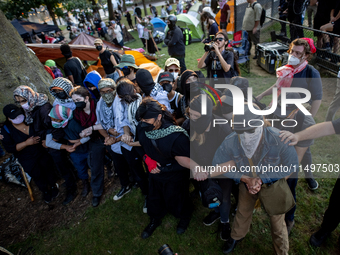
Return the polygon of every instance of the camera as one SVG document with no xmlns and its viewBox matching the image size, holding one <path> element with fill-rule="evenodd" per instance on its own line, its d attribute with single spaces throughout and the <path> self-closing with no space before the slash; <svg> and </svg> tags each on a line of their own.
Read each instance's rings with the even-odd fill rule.
<svg viewBox="0 0 340 255">
<path fill-rule="evenodd" d="M 214 50 L 214 43 L 212 42 L 208 43 L 206 43 L 204 47 L 204 50 L 207 52 L 213 50 Z"/>
<path fill-rule="evenodd" d="M 158 254 L 161 255 L 174 255 L 174 254 L 172 250 L 168 244 L 165 244 L 158 249 Z"/>
</svg>

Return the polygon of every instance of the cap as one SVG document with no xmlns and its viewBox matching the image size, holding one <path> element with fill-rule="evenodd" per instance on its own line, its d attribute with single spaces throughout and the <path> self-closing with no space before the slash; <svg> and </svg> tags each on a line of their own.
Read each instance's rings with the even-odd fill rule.
<svg viewBox="0 0 340 255">
<path fill-rule="evenodd" d="M 14 104 L 10 104 L 6 105 L 3 109 L 3 114 L 7 117 L 11 119 L 14 119 L 21 114 L 23 114 L 22 108 L 19 107 Z"/>
<path fill-rule="evenodd" d="M 244 114 L 242 115 L 233 115 L 233 129 L 236 130 L 250 130 L 256 128 L 254 127 L 262 126 L 263 124 L 263 116 L 261 115 L 256 115 L 254 114 L 249 110 L 248 103 L 244 103 Z M 253 104 L 254 108 L 258 110 L 260 110 L 260 109 L 257 105 Z M 252 119 L 251 123 L 248 122 Z M 248 125 L 251 124 L 252 126 Z"/>
<path fill-rule="evenodd" d="M 165 67 L 170 67 L 168 66 L 174 65 L 178 66 L 180 69 L 180 64 L 179 60 L 178 60 L 175 58 L 168 58 L 165 63 Z"/>
<path fill-rule="evenodd" d="M 103 44 L 103 41 L 100 39 L 98 38 L 94 40 L 94 44 L 98 44 L 96 43 L 100 44 Z"/>
<path fill-rule="evenodd" d="M 121 69 L 125 67 L 125 66 L 130 67 L 134 67 L 135 69 L 139 69 L 139 68 L 135 63 L 135 59 L 133 55 L 128 54 L 124 54 L 121 59 L 121 61 L 116 67 L 120 68 Z"/>
<path fill-rule="evenodd" d="M 51 60 L 47 60 L 45 63 L 45 65 L 49 67 L 53 67 L 57 65 L 56 64 L 55 61 Z"/>
<path fill-rule="evenodd" d="M 158 77 L 158 83 L 159 83 L 163 81 L 168 81 L 172 82 L 174 81 L 174 77 L 173 77 L 172 73 L 168 72 L 162 72 L 164 73 L 160 73 Z"/>
<path fill-rule="evenodd" d="M 297 109 L 297 106 L 294 104 L 287 104 L 286 107 L 286 115 L 282 115 L 281 112 L 282 107 L 281 104 L 281 95 L 278 100 L 278 104 L 276 109 L 273 114 L 280 118 L 286 118 L 290 113 L 296 109 Z M 301 99 L 301 97 L 299 93 L 287 93 L 286 95 L 286 99 Z"/>
<path fill-rule="evenodd" d="M 112 21 L 109 22 L 112 24 L 116 24 L 116 22 L 112 20 Z"/>
</svg>

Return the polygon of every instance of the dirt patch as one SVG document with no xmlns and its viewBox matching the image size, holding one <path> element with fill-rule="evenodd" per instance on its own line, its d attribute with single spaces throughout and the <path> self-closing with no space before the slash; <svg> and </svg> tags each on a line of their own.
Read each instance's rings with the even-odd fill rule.
<svg viewBox="0 0 340 255">
<path fill-rule="evenodd" d="M 59 196 L 50 204 L 43 202 L 41 193 L 32 181 L 31 186 L 35 201 L 31 202 L 27 189 L 23 187 L 13 184 L 0 183 L 0 246 L 7 247 L 12 244 L 25 240 L 31 234 L 47 231 L 55 227 L 68 225 L 74 220 L 80 220 L 84 215 L 88 207 L 92 206 L 92 195 L 91 191 L 85 199 L 80 194 L 82 186 L 80 181 L 78 181 L 78 197 L 68 205 L 63 207 L 62 203 L 66 194 L 66 189 L 63 184 L 63 180 L 58 181 L 60 192 Z M 105 174 L 104 185 L 104 194 L 101 201 L 104 201 L 107 197 L 111 195 L 113 191 L 119 187 L 119 182 L 117 178 L 108 178 Z M 3 157 L 0 163 L 5 159 Z"/>
</svg>

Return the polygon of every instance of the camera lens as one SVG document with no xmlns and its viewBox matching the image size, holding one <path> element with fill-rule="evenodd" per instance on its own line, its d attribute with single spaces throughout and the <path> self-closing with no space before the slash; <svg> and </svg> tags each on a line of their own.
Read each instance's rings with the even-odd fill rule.
<svg viewBox="0 0 340 255">
<path fill-rule="evenodd" d="M 160 255 L 174 255 L 174 254 L 170 247 L 168 246 L 170 245 L 165 244 L 159 248 L 158 253 Z"/>
</svg>

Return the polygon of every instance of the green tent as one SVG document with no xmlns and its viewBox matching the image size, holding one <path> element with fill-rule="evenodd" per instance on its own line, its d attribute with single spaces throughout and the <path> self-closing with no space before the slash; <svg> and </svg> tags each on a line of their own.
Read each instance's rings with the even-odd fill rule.
<svg viewBox="0 0 340 255">
<path fill-rule="evenodd" d="M 184 28 L 188 27 L 192 32 L 192 41 L 200 41 L 203 39 L 204 35 L 204 34 L 201 28 L 200 23 L 196 18 L 190 15 L 186 14 L 178 14 L 180 15 L 176 15 L 177 19 L 177 21 L 176 25 L 182 28 Z"/>
<path fill-rule="evenodd" d="M 198 12 L 199 7 L 202 5 L 202 2 L 198 1 L 197 3 L 192 6 L 189 10 L 187 14 L 192 16 L 198 20 L 199 22 L 200 20 L 200 14 Z"/>
</svg>

